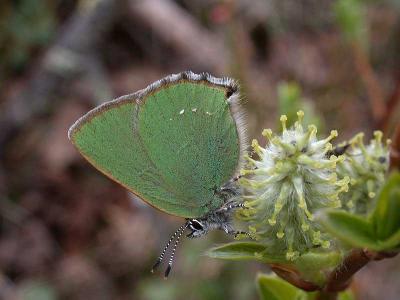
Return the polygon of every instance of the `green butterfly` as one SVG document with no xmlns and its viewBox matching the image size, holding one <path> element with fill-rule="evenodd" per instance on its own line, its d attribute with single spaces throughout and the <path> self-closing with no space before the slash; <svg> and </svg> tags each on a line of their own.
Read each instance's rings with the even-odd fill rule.
<svg viewBox="0 0 400 300">
<path fill-rule="evenodd" d="M 247 146 L 242 112 L 239 105 L 239 89 L 237 83 L 229 78 L 216 78 L 206 73 L 197 75 L 189 71 L 168 76 L 135 93 L 121 97 L 96 107 L 74 123 L 68 133 L 69 138 L 81 154 L 97 169 L 151 205 L 164 212 L 186 218 L 185 222 L 171 237 L 154 266 L 153 271 L 162 261 L 165 253 L 173 241 L 175 241 L 165 274 L 166 278 L 171 270 L 176 248 L 182 235 L 186 229 L 192 230 L 187 236 L 193 238 L 203 236 L 211 230 L 218 229 L 234 235 L 242 232 L 235 231 L 231 223 L 232 211 L 238 208 L 245 208 L 243 204 L 235 199 L 239 191 L 235 184 Z"/>
</svg>

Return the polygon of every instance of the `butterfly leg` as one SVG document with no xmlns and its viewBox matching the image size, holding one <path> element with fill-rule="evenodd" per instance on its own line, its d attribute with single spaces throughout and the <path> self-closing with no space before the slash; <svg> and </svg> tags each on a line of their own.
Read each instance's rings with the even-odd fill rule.
<svg viewBox="0 0 400 300">
<path fill-rule="evenodd" d="M 245 235 L 251 239 L 254 239 L 250 233 L 245 231 L 240 231 L 232 229 L 234 228 L 229 228 L 229 230 L 225 230 L 224 228 L 224 231 L 228 234 L 234 236 L 235 238 L 239 235 Z"/>
<path fill-rule="evenodd" d="M 239 180 L 243 175 L 238 175 L 234 177 L 229 180 L 228 183 L 233 183 Z"/>
<path fill-rule="evenodd" d="M 239 194 L 239 189 L 236 185 L 235 187 L 235 182 L 241 178 L 242 176 L 243 175 L 239 175 L 232 178 L 222 186 L 220 187 L 214 187 L 214 193 L 216 194 L 226 201 L 228 199 Z"/>
<path fill-rule="evenodd" d="M 230 201 L 226 203 L 217 211 L 222 212 L 226 212 L 231 211 L 235 209 L 241 208 L 243 209 L 247 209 L 247 208 L 244 203 L 240 202 L 232 201 Z"/>
</svg>

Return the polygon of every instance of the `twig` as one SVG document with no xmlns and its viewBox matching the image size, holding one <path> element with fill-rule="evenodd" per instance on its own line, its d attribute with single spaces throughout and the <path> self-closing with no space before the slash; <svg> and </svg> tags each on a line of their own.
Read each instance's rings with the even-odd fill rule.
<svg viewBox="0 0 400 300">
<path fill-rule="evenodd" d="M 89 61 L 87 58 L 92 56 L 94 52 L 104 34 L 110 27 L 120 9 L 121 1 L 103 0 L 95 1 L 81 1 L 80 6 L 75 13 L 67 22 L 64 26 L 60 36 L 46 53 L 26 86 L 21 92 L 12 97 L 2 104 L 5 108 L 1 109 L 0 120 L 0 149 L 4 149 L 4 145 L 11 134 L 17 130 L 35 116 L 45 112 L 49 107 L 53 107 L 60 102 L 62 88 L 60 87 L 64 86 L 78 75 L 85 71 L 85 66 Z"/>
<path fill-rule="evenodd" d="M 203 71 L 223 72 L 226 60 L 226 52 L 224 48 L 223 42 L 207 30 L 203 29 L 197 20 L 175 3 L 169 0 L 150 0 L 142 1 L 130 0 L 129 5 L 129 13 L 133 19 L 142 23 L 150 29 L 152 34 L 154 34 L 165 43 L 179 52 L 181 56 L 185 58 L 184 62 L 192 67 L 199 68 Z"/>
<path fill-rule="evenodd" d="M 317 295 L 316 300 L 336 300 L 338 296 L 338 293 L 336 292 L 331 292 L 319 291 Z"/>
<path fill-rule="evenodd" d="M 396 169 L 400 169 L 400 124 L 397 124 L 395 131 L 392 138 L 392 143 L 390 149 L 390 170 Z"/>
<path fill-rule="evenodd" d="M 278 276 L 287 281 L 298 288 L 308 292 L 318 291 L 316 300 L 336 300 L 339 292 L 340 292 L 348 288 L 355 273 L 371 261 L 376 260 L 380 260 L 393 257 L 398 254 L 394 252 L 375 252 L 364 249 L 354 249 L 346 256 L 341 264 L 327 276 L 327 280 L 325 286 L 321 287 L 303 279 L 299 273 L 294 269 L 289 268 L 286 266 L 278 264 L 271 264 L 270 267 Z"/>
<path fill-rule="evenodd" d="M 353 249 L 350 253 L 344 260 L 342 264 L 329 275 L 326 287 L 323 289 L 327 292 L 336 292 L 341 291 L 347 288 L 351 280 L 353 275 L 370 261 L 372 259 L 366 255 L 364 250 L 360 249 Z"/>
<path fill-rule="evenodd" d="M 293 285 L 305 291 L 310 292 L 320 290 L 320 287 L 312 283 L 301 278 L 301 276 L 296 270 L 289 268 L 286 266 L 278 264 L 271 264 L 270 267 L 278 276 L 287 281 Z"/>
<path fill-rule="evenodd" d="M 345 290 L 349 286 L 354 275 L 357 272 L 371 261 L 377 260 L 381 260 L 387 258 L 392 258 L 398 254 L 395 252 L 378 252 L 370 251 L 366 249 L 354 249 L 349 253 L 341 264 L 333 271 L 331 273 L 328 278 L 327 283 L 323 290 L 325 294 L 333 293 L 334 294 L 341 291 Z"/>
<path fill-rule="evenodd" d="M 396 113 L 398 105 L 399 105 L 400 101 L 400 72 L 398 72 L 397 79 L 397 81 L 393 92 L 389 98 L 387 102 L 386 109 L 386 115 L 382 121 L 382 128 L 385 133 L 390 134 L 389 130 L 392 117 Z"/>
<path fill-rule="evenodd" d="M 371 108 L 371 113 L 375 124 L 380 125 L 386 113 L 386 109 L 382 90 L 378 81 L 375 76 L 374 72 L 369 62 L 364 50 L 356 43 L 352 43 L 352 48 L 355 62 L 355 66 L 357 70 L 360 75 L 366 89 Z"/>
</svg>

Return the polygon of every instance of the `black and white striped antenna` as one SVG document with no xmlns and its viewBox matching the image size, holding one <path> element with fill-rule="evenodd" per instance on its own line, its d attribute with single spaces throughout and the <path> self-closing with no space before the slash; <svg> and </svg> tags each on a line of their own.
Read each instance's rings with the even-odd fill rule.
<svg viewBox="0 0 400 300">
<path fill-rule="evenodd" d="M 183 227 L 181 231 L 179 233 L 177 237 L 173 248 L 171 254 L 169 261 L 168 266 L 165 272 L 165 278 L 167 278 L 172 268 L 173 261 L 177 246 L 178 246 L 180 239 L 185 229 L 188 227 L 189 223 L 190 222 L 186 222 L 182 227 Z"/>
<path fill-rule="evenodd" d="M 171 255 L 168 266 L 165 273 L 165 278 L 167 278 L 171 270 L 172 266 L 173 260 L 177 246 L 182 235 L 184 231 L 188 226 L 190 222 L 186 222 L 176 230 L 167 243 L 151 270 L 152 274 L 154 272 L 156 268 L 160 265 L 163 260 L 165 254 L 170 245 L 171 245 L 172 241 L 176 238 L 176 239 Z"/>
</svg>

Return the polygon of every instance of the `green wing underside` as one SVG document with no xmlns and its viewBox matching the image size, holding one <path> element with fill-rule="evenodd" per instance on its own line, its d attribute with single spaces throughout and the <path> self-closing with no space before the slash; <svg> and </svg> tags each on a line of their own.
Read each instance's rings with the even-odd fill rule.
<svg viewBox="0 0 400 300">
<path fill-rule="evenodd" d="M 171 84 L 155 91 L 144 97 L 138 107 L 134 99 L 116 102 L 81 120 L 72 132 L 71 138 L 78 149 L 95 167 L 114 180 L 118 182 L 153 206 L 168 213 L 186 218 L 199 217 L 221 206 L 223 201 L 214 193 L 215 188 L 219 187 L 231 178 L 236 170 L 240 154 L 238 133 L 225 94 L 225 89 L 202 82 L 180 82 Z"/>
</svg>

